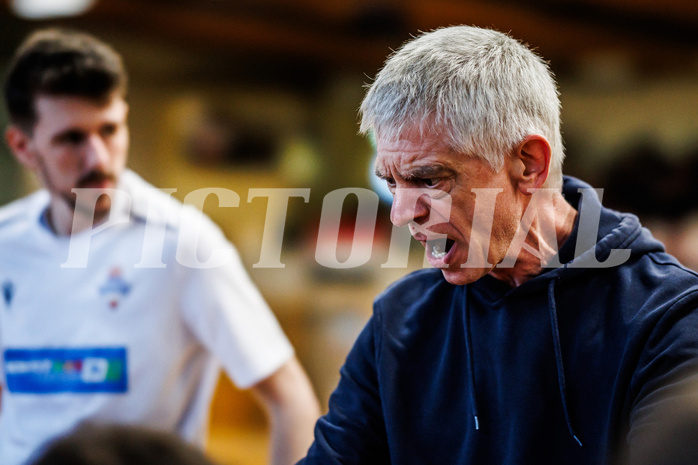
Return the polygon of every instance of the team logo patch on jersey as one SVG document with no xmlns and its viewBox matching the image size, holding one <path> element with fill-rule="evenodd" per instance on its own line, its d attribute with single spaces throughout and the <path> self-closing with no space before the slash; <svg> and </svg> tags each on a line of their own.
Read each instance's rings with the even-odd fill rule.
<svg viewBox="0 0 698 465">
<path fill-rule="evenodd" d="M 5 304 L 9 307 L 13 299 L 14 295 L 14 284 L 10 280 L 6 280 L 2 285 L 2 291 Z"/>
<path fill-rule="evenodd" d="M 81 348 L 79 349 L 5 349 L 4 354 L 4 368 L 8 390 L 13 393 L 50 394 L 57 393 L 123 393 L 128 390 L 126 348 Z"/>
<path fill-rule="evenodd" d="M 132 285 L 124 280 L 122 271 L 118 266 L 111 269 L 106 282 L 99 288 L 100 294 L 106 297 L 110 308 L 115 309 L 117 308 L 122 298 L 128 295 L 131 290 Z"/>
</svg>

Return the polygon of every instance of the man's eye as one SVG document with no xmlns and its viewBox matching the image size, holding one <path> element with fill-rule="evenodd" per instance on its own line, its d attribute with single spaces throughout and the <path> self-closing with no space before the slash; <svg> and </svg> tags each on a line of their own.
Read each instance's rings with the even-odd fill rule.
<svg viewBox="0 0 698 465">
<path fill-rule="evenodd" d="M 423 188 L 429 190 L 429 196 L 434 199 L 437 199 L 447 195 L 453 186 L 453 181 L 449 178 L 425 178 L 421 180 Z"/>
<path fill-rule="evenodd" d="M 391 178 L 385 178 L 386 183 L 388 187 L 392 188 L 395 187 L 395 180 Z"/>
<path fill-rule="evenodd" d="M 101 134 L 103 137 L 110 136 L 116 133 L 117 129 L 117 126 L 113 124 L 107 124 L 109 125 L 104 125 L 100 130 Z"/>
<path fill-rule="evenodd" d="M 82 143 L 85 139 L 85 135 L 81 132 L 77 131 L 69 131 L 62 136 L 61 139 L 63 142 L 74 145 L 78 145 Z"/>
</svg>

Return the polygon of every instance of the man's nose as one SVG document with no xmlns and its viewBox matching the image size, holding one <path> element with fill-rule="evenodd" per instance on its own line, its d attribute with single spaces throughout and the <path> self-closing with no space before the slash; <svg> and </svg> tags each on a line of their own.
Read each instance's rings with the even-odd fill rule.
<svg viewBox="0 0 698 465">
<path fill-rule="evenodd" d="M 405 226 L 413 222 L 420 224 L 427 220 L 429 215 L 428 195 L 418 188 L 396 188 L 391 209 L 391 222 L 398 227 Z"/>
<path fill-rule="evenodd" d="M 85 152 L 86 150 L 85 163 L 87 168 L 101 168 L 106 166 L 109 159 L 109 150 L 104 140 L 98 134 L 91 134 L 86 141 Z"/>
</svg>

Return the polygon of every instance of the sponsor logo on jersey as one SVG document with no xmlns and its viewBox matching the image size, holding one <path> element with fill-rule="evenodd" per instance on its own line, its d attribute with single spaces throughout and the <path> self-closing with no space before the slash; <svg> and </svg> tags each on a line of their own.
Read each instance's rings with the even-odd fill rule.
<svg viewBox="0 0 698 465">
<path fill-rule="evenodd" d="M 14 284 L 10 280 L 6 280 L 2 285 L 2 291 L 4 300 L 7 307 L 9 307 L 13 299 L 15 291 L 14 288 Z"/>
<path fill-rule="evenodd" d="M 109 276 L 106 281 L 99 289 L 100 294 L 106 297 L 108 304 L 111 309 L 116 309 L 119 305 L 121 299 L 128 295 L 131 290 L 131 284 L 124 280 L 122 271 L 120 267 L 115 267 L 110 270 Z"/>
<path fill-rule="evenodd" d="M 90 348 L 52 349 L 41 348 L 39 349 L 5 349 L 4 354 L 4 368 L 8 390 L 13 393 L 51 394 L 64 392 L 75 393 L 123 393 L 127 391 L 127 360 L 125 348 Z"/>
</svg>

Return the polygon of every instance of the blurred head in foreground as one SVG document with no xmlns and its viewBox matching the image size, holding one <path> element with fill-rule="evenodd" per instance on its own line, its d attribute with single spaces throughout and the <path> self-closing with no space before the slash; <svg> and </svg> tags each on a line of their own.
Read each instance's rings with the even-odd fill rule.
<svg viewBox="0 0 698 465">
<path fill-rule="evenodd" d="M 180 438 L 172 434 L 135 426 L 117 425 L 104 426 L 94 425 L 84 425 L 73 432 L 48 443 L 30 463 L 34 465 L 214 465 L 202 452 L 187 444 Z"/>
</svg>

